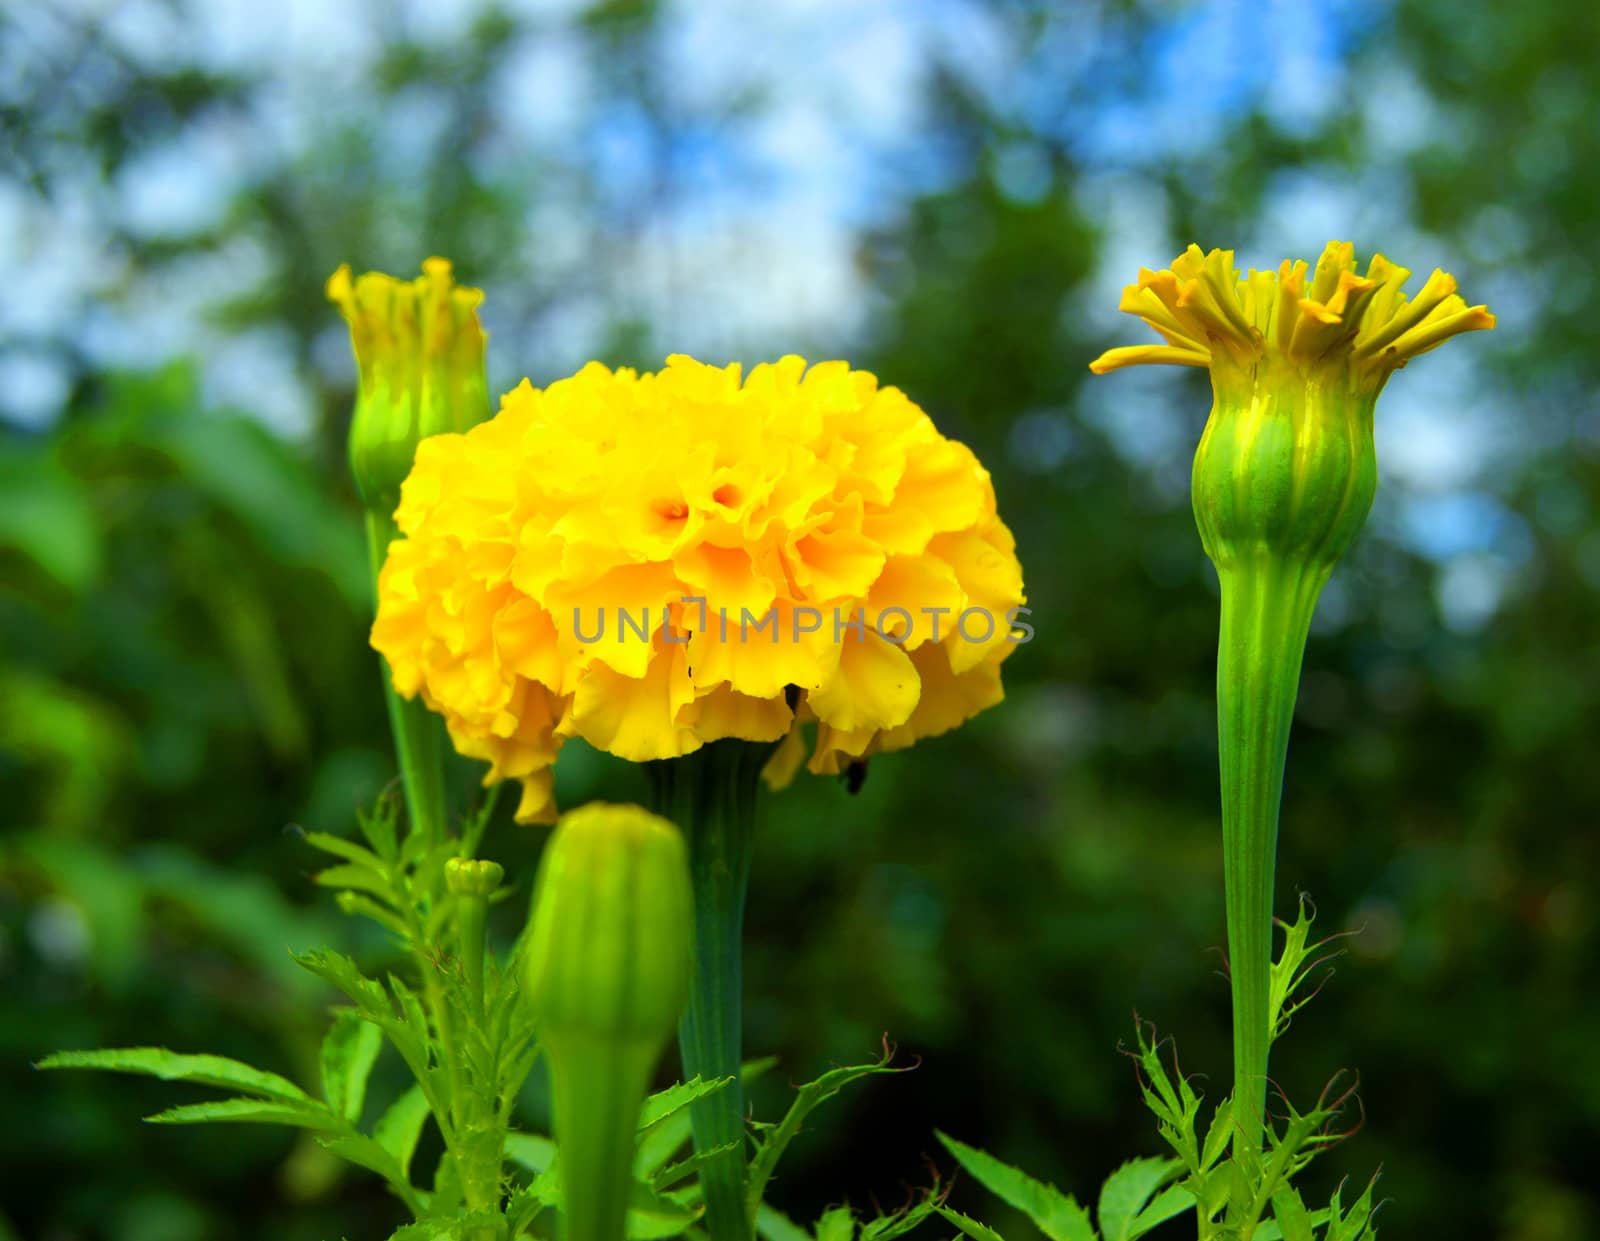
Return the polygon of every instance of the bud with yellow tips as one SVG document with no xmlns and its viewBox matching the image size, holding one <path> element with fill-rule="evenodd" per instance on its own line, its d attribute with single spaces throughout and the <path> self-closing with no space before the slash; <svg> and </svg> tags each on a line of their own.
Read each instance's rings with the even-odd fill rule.
<svg viewBox="0 0 1600 1241">
<path fill-rule="evenodd" d="M 353 278 L 348 264 L 340 267 L 327 281 L 326 292 L 348 323 L 359 370 L 359 393 L 348 440 L 351 473 L 367 508 L 390 516 L 398 504 L 400 487 L 411 468 L 417 445 L 425 437 L 446 432 L 464 432 L 490 415 L 485 369 L 485 337 L 477 312 L 483 291 L 454 284 L 449 260 L 435 257 L 423 263 L 423 276 L 407 282 L 375 271 Z"/>
<path fill-rule="evenodd" d="M 1142 319 L 1164 342 L 1112 348 L 1090 364 L 1096 374 L 1147 363 L 1206 367 L 1215 401 L 1192 467 L 1192 502 L 1203 545 L 1218 571 L 1222 595 L 1217 680 L 1229 966 L 1234 1014 L 1234 1154 L 1248 1167 L 1261 1159 L 1269 1052 L 1274 1033 L 1271 987 L 1272 901 L 1282 779 L 1303 654 L 1319 593 L 1366 520 L 1378 482 L 1373 417 L 1380 393 L 1396 371 L 1455 336 L 1496 326 L 1485 305 L 1468 306 L 1451 276 L 1437 269 L 1413 295 L 1403 290 L 1411 272 L 1375 254 L 1362 274 L 1349 242 L 1330 242 L 1315 265 L 1286 260 L 1275 270 L 1238 272 L 1232 251 L 1190 248 L 1162 271 L 1143 270 L 1123 294 L 1120 309 Z"/>
</svg>

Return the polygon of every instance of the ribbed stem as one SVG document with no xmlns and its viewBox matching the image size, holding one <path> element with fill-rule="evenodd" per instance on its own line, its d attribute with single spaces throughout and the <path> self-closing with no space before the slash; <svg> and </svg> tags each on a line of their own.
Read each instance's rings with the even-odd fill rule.
<svg viewBox="0 0 1600 1241">
<path fill-rule="evenodd" d="M 552 1072 L 554 1115 L 563 1190 L 562 1241 L 623 1241 L 638 1120 L 657 1050 L 647 1044 L 610 1045 L 598 1038 L 560 1038 L 545 1045 Z"/>
<path fill-rule="evenodd" d="M 1315 604 L 1330 569 L 1289 563 L 1285 558 L 1265 551 L 1219 568 L 1222 595 L 1217 684 L 1229 965 L 1233 1014 L 1235 1156 L 1252 1169 L 1260 1162 L 1273 1013 L 1269 1012 L 1275 858 L 1284 768 L 1304 649 Z"/>
<path fill-rule="evenodd" d="M 678 824 L 688 840 L 695 907 L 695 956 L 689 1004 L 680 1026 L 679 1040 L 685 1078 L 733 1078 L 731 1085 L 690 1105 L 696 1151 L 730 1145 L 734 1148 L 704 1164 L 700 1176 L 706 1203 L 706 1227 L 711 1241 L 750 1241 L 753 1216 L 747 1205 L 744 1098 L 739 1078 L 742 1043 L 742 929 L 761 770 L 774 747 L 732 739 L 713 743 L 684 758 L 650 764 L 653 810 Z"/>
<path fill-rule="evenodd" d="M 405 700 L 394 691 L 390 671 L 380 655 L 384 693 L 403 787 L 411 832 L 421 832 L 425 839 L 442 840 L 446 821 L 446 797 L 445 774 L 446 737 L 441 721 L 417 698 Z M 376 599 L 376 582 L 390 543 L 399 534 L 391 516 L 369 510 L 365 516 L 371 578 Z"/>
</svg>

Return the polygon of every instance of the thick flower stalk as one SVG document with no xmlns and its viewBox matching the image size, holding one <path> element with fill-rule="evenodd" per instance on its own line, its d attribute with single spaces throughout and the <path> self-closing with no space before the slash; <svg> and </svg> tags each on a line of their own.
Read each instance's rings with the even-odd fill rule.
<svg viewBox="0 0 1600 1241">
<path fill-rule="evenodd" d="M 424 263 L 422 277 L 407 282 L 373 271 L 353 279 L 348 265 L 340 267 L 327 282 L 326 293 L 348 322 L 359 373 L 359 389 L 347 444 L 352 476 L 365 508 L 369 556 L 374 582 L 397 530 L 393 518 L 402 483 L 412 466 L 418 444 L 427 436 L 468 430 L 489 415 L 485 370 L 485 338 L 477 313 L 482 290 L 454 285 L 449 261 L 433 257 Z M 437 837 L 442 831 L 445 814 L 443 768 L 444 742 L 437 722 L 420 706 L 396 697 L 390 676 L 385 676 L 385 692 L 412 828 Z"/>
<path fill-rule="evenodd" d="M 1350 243 L 1330 243 L 1310 274 L 1304 261 L 1285 261 L 1276 272 L 1236 271 L 1232 252 L 1191 247 L 1164 271 L 1141 270 L 1137 284 L 1126 287 L 1120 308 L 1143 319 L 1166 343 L 1111 349 L 1090 365 L 1096 373 L 1151 362 L 1207 367 L 1215 401 L 1194 462 L 1191 497 L 1202 542 L 1220 575 L 1221 609 L 1217 684 L 1229 959 L 1234 1021 L 1235 1151 L 1248 1166 L 1259 1160 L 1273 1019 L 1270 1009 L 1272 898 L 1283 771 L 1306 638 L 1320 590 L 1366 520 L 1377 484 L 1372 415 L 1378 395 L 1394 371 L 1457 334 L 1495 326 L 1485 306 L 1466 306 L 1451 276 L 1436 270 L 1413 298 L 1402 291 L 1410 272 L 1375 254 L 1363 276 L 1357 272 Z"/>
<path fill-rule="evenodd" d="M 634 806 L 592 804 L 564 816 L 544 850 L 536 883 L 525 958 L 529 999 L 552 1073 L 555 1127 L 559 1144 L 565 1241 L 622 1241 L 639 1114 L 653 1069 L 685 1006 L 689 985 L 693 903 L 684 844 L 673 824 Z"/>
<path fill-rule="evenodd" d="M 519 820 L 552 818 L 552 764 L 567 737 L 656 768 L 657 808 L 677 818 L 689 838 L 696 899 L 697 972 L 681 1040 L 686 1075 L 736 1077 L 739 1065 L 739 945 L 758 775 L 782 784 L 809 755 L 812 771 L 833 774 L 952 728 L 1002 698 L 1000 666 L 1025 631 L 1014 628 L 1025 600 L 1012 536 L 998 516 L 990 476 L 967 448 L 944 437 L 907 395 L 837 361 L 810 366 L 795 356 L 742 373 L 675 356 L 655 375 L 591 365 L 542 391 L 525 383 L 505 397 L 497 417 L 467 433 L 425 440 L 401 493 L 398 539 L 382 571 L 373 643 L 391 663 L 396 690 L 442 713 L 459 752 L 488 761 L 487 781 L 520 781 Z M 701 1168 L 713 1241 L 750 1236 L 744 1181 L 742 1096 L 736 1085 L 694 1105 L 697 1146 L 728 1148 Z"/>
</svg>

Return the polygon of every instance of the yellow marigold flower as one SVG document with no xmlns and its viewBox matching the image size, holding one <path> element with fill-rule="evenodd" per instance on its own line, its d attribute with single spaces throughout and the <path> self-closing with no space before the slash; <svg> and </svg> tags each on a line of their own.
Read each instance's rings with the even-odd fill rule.
<svg viewBox="0 0 1600 1241">
<path fill-rule="evenodd" d="M 1090 365 L 1097 374 L 1144 362 L 1204 366 L 1212 374 L 1213 406 L 1194 458 L 1191 497 L 1201 541 L 1218 572 L 1221 600 L 1217 665 L 1218 723 L 1230 977 L 1234 1015 L 1233 1151 L 1238 1167 L 1260 1172 L 1270 1045 L 1281 1027 L 1272 949 L 1274 866 L 1285 759 L 1307 638 L 1320 592 L 1367 518 L 1378 481 L 1373 417 L 1378 396 L 1393 371 L 1459 333 L 1495 327 L 1485 306 L 1466 306 L 1450 276 L 1436 270 L 1412 299 L 1402 291 L 1409 273 L 1377 254 L 1360 276 L 1350 243 L 1329 243 L 1308 282 L 1305 262 L 1284 262 L 1276 272 L 1236 272 L 1231 251 L 1189 249 L 1164 271 L 1141 270 L 1138 282 L 1125 290 L 1120 309 L 1144 319 L 1167 343 L 1112 349 Z"/>
<path fill-rule="evenodd" d="M 486 339 L 476 311 L 483 298 L 482 290 L 455 285 L 448 260 L 435 257 L 424 261 L 422 276 L 409 282 L 372 271 L 353 279 L 348 265 L 341 266 L 327 281 L 326 292 L 348 323 L 359 370 L 359 394 L 349 436 L 350 465 L 359 491 L 368 508 L 391 514 L 420 439 L 443 432 L 462 431 L 487 417 L 489 410 L 484 360 Z"/>
<path fill-rule="evenodd" d="M 1110 349 L 1090 365 L 1097 374 L 1145 362 L 1203 366 L 1210 370 L 1215 404 L 1195 459 L 1192 490 L 1195 513 L 1206 550 L 1220 568 L 1263 551 L 1288 554 L 1329 573 L 1367 518 L 1377 481 L 1372 417 L 1378 396 L 1393 371 L 1459 333 L 1495 327 L 1485 306 L 1466 306 L 1451 276 L 1436 270 L 1413 299 L 1402 291 L 1410 272 L 1377 254 L 1359 276 L 1351 243 L 1330 242 L 1309 279 L 1305 261 L 1283 262 L 1277 272 L 1236 272 L 1231 251 L 1202 252 L 1194 245 L 1163 271 L 1141 269 L 1138 282 L 1125 289 L 1119 309 L 1143 318 L 1167 343 Z"/>
<path fill-rule="evenodd" d="M 389 661 L 396 689 L 443 714 L 458 750 L 492 764 L 486 780 L 522 781 L 521 820 L 551 818 L 551 763 L 569 735 L 634 762 L 678 757 L 720 738 L 788 742 L 769 775 L 797 767 L 800 724 L 817 722 L 811 770 L 825 773 L 954 727 L 1002 697 L 999 666 L 1017 640 L 1011 626 L 1025 598 L 1012 536 L 998 516 L 989 474 L 966 447 L 943 437 L 905 394 L 837 361 L 810 366 L 795 356 L 742 373 L 675 356 L 655 375 L 591 365 L 542 391 L 525 382 L 505 397 L 498 416 L 466 433 L 424 440 L 395 514 L 401 531 L 381 574 L 373 644 Z"/>
<path fill-rule="evenodd" d="M 1495 320 L 1484 305 L 1467 306 L 1451 276 L 1436 269 L 1414 299 L 1401 290 L 1412 272 L 1375 253 L 1364 276 L 1357 274 L 1352 243 L 1329 242 L 1307 284 L 1307 262 L 1284 260 L 1276 273 L 1249 270 L 1242 278 L 1233 265 L 1234 252 L 1216 249 L 1205 254 L 1194 244 L 1162 271 L 1140 270 L 1137 283 L 1126 287 L 1118 309 L 1140 317 L 1168 343 L 1109 349 L 1090 365 L 1097 374 L 1132 365 L 1160 363 L 1209 367 L 1220 377 L 1235 369 L 1283 362 L 1300 371 L 1332 371 L 1342 374 L 1354 389 L 1376 393 L 1395 370 L 1461 332 L 1494 328 Z"/>
</svg>

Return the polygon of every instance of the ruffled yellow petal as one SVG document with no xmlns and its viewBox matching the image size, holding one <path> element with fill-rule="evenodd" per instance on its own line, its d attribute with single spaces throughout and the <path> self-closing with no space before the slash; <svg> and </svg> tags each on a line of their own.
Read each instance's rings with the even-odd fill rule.
<svg viewBox="0 0 1600 1241">
<path fill-rule="evenodd" d="M 816 729 L 813 769 L 829 770 L 949 727 L 996 699 L 999 664 L 1010 652 L 1008 613 L 1023 602 L 1021 572 L 987 472 L 967 448 L 945 438 L 906 395 L 838 362 L 809 367 L 793 356 L 743 372 L 675 356 L 655 375 L 591 365 L 541 391 L 524 382 L 504 397 L 499 415 L 468 433 L 425 440 L 400 495 L 397 539 L 382 573 L 372 641 L 388 660 L 396 688 L 442 713 L 458 750 L 490 763 L 490 777 L 522 781 L 521 819 L 550 815 L 550 768 L 564 739 L 574 736 L 634 762 L 671 758 L 727 736 L 782 744 L 767 776 L 786 779 L 804 758 L 804 734 Z M 939 692 L 924 702 L 925 666 Z"/>
</svg>

